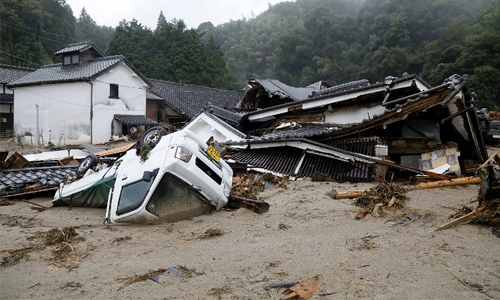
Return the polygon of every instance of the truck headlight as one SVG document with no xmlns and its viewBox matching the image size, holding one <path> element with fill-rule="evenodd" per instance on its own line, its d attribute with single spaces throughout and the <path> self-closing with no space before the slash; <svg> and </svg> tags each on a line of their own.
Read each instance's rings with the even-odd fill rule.
<svg viewBox="0 0 500 300">
<path fill-rule="evenodd" d="M 224 195 L 227 197 L 229 197 L 231 188 L 228 184 L 224 183 Z"/>
<path fill-rule="evenodd" d="M 182 161 L 188 163 L 191 158 L 193 154 L 192 152 L 181 146 L 178 146 L 177 148 L 174 156 L 178 159 Z"/>
</svg>

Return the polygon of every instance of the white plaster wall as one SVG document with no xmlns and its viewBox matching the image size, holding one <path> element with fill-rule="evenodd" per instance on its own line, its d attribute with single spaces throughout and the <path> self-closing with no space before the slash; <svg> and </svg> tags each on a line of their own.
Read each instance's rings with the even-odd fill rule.
<svg viewBox="0 0 500 300">
<path fill-rule="evenodd" d="M 110 139 L 112 130 L 114 115 L 119 114 L 140 115 L 145 116 L 146 110 L 146 91 L 147 85 L 123 63 L 108 71 L 93 81 L 93 109 L 92 142 L 95 144 L 104 143 Z M 119 84 L 119 99 L 109 98 L 110 90 L 110 84 Z M 121 125 L 114 129 L 115 134 L 121 131 Z"/>
<path fill-rule="evenodd" d="M 39 133 L 41 137 L 40 142 L 46 143 L 51 142 L 56 145 L 68 145 L 90 143 L 90 84 L 83 82 L 73 83 L 49 84 L 44 85 L 21 87 L 15 88 L 14 121 L 14 127 L 15 133 L 22 136 L 25 135 L 25 143 L 36 143 L 37 114 L 36 105 L 39 105 L 38 114 Z"/>
</svg>

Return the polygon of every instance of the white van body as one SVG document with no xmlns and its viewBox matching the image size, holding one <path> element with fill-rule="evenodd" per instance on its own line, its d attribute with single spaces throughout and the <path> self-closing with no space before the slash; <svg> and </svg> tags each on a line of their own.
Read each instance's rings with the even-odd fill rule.
<svg viewBox="0 0 500 300">
<path fill-rule="evenodd" d="M 209 146 L 206 141 L 199 139 L 195 134 L 188 130 L 183 130 L 163 136 L 151 150 L 145 159 L 141 159 L 137 149 L 131 149 L 115 163 L 119 165 L 115 172 L 116 180 L 108 200 L 107 219 L 111 222 L 130 222 L 147 223 L 162 219 L 168 221 L 173 222 L 224 207 L 227 203 L 232 183 L 233 172 L 229 165 L 222 159 L 212 158 L 208 152 Z"/>
</svg>

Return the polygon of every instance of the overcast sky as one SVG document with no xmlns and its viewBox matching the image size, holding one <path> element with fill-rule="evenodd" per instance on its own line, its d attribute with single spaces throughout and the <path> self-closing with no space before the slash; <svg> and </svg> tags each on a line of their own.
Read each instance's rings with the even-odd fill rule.
<svg viewBox="0 0 500 300">
<path fill-rule="evenodd" d="M 168 21 L 175 18 L 184 20 L 188 28 L 196 28 L 202 23 L 208 21 L 212 22 L 216 26 L 234 20 L 245 18 L 250 19 L 252 12 L 256 16 L 268 9 L 268 4 L 273 5 L 280 2 L 294 2 L 294 0 L 219 0 L 212 1 L 203 0 L 65 0 L 71 7 L 76 18 L 78 18 L 83 7 L 85 7 L 87 12 L 98 25 L 102 25 L 115 27 L 123 19 L 130 21 L 134 18 L 144 25 L 154 30 L 161 10 Z"/>
</svg>

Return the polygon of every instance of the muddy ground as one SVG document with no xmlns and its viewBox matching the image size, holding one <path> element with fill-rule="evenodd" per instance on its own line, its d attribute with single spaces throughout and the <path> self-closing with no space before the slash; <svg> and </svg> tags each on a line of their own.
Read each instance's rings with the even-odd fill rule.
<svg viewBox="0 0 500 300">
<path fill-rule="evenodd" d="M 0 206 L 0 254 L 3 261 L 0 267 L 0 299 L 280 299 L 285 288 L 264 289 L 271 284 L 301 281 L 322 273 L 319 289 L 312 299 L 500 299 L 500 243 L 498 229 L 467 224 L 440 231 L 434 231 L 469 200 L 477 195 L 478 185 L 407 191 L 408 199 L 404 208 L 391 210 L 381 217 L 367 216 L 359 221 L 354 218 L 360 210 L 350 199 L 334 200 L 330 195 L 333 189 L 339 192 L 371 188 L 373 183 L 355 184 L 302 180 L 290 182 L 285 188 L 269 188 L 258 195 L 270 205 L 269 212 L 258 214 L 246 209 L 226 210 L 170 224 L 142 225 L 103 225 L 105 209 L 51 207 L 51 194 L 29 199 L 8 200 L 14 205 Z M 34 210 L 38 205 L 48 208 L 42 211 Z"/>
</svg>

